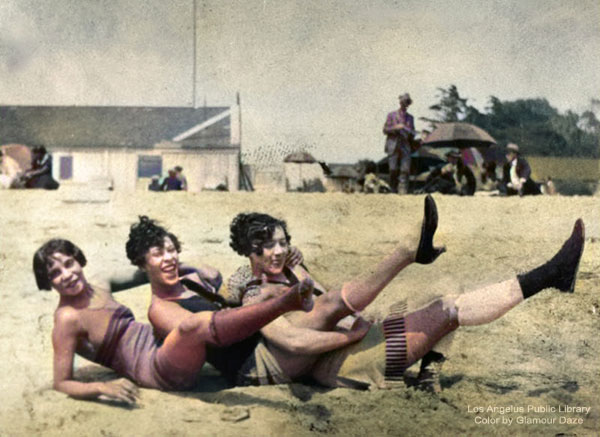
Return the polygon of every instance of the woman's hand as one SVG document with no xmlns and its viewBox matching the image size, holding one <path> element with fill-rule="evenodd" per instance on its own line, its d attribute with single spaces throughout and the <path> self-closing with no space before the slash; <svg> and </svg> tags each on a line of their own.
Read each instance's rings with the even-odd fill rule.
<svg viewBox="0 0 600 437">
<path fill-rule="evenodd" d="M 139 388 L 132 382 L 125 378 L 121 378 L 116 380 L 101 383 L 100 390 L 101 394 L 100 396 L 112 401 L 117 401 L 124 402 L 128 404 L 135 404 L 139 396 Z"/>
<path fill-rule="evenodd" d="M 355 322 L 348 334 L 352 342 L 358 341 L 364 338 L 368 332 L 371 326 L 371 323 L 360 317 L 358 317 Z"/>
<path fill-rule="evenodd" d="M 303 255 L 300 250 L 296 247 L 291 245 L 286 259 L 286 265 L 290 268 L 292 268 L 300 264 L 304 261 Z"/>
</svg>

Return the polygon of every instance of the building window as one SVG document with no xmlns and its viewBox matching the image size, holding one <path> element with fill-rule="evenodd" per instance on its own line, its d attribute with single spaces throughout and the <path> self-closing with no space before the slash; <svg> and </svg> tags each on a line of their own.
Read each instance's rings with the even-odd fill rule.
<svg viewBox="0 0 600 437">
<path fill-rule="evenodd" d="M 73 175 L 73 156 L 61 156 L 60 161 L 59 176 L 61 180 L 67 180 L 72 179 Z"/>
<path fill-rule="evenodd" d="M 149 178 L 155 175 L 162 176 L 162 157 L 154 155 L 139 155 L 138 158 L 138 178 Z"/>
</svg>

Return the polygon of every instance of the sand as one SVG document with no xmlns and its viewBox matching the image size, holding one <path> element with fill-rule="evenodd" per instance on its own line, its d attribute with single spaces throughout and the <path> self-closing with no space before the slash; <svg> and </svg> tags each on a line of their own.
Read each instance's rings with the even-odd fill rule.
<svg viewBox="0 0 600 437">
<path fill-rule="evenodd" d="M 183 242 L 182 260 L 190 264 L 205 262 L 219 268 L 226 278 L 245 261 L 228 247 L 228 225 L 237 212 L 259 210 L 287 219 L 293 242 L 303 250 L 309 268 L 326 286 L 338 285 L 380 259 L 399 240 L 406 240 L 421 218 L 423 199 L 419 196 L 321 194 L 209 193 L 146 193 L 124 194 L 63 187 L 57 192 L 27 191 L 1 191 L 0 288 L 0 379 L 3 392 L 0 410 L 0 435 L 89 436 L 255 436 L 343 435 L 347 436 L 426 435 L 595 435 L 599 428 L 600 312 L 600 206 L 598 197 L 466 198 L 436 196 L 440 215 L 438 239 L 449 249 L 433 266 L 411 266 L 389 285 L 368 311 L 370 315 L 380 314 L 396 300 L 409 297 L 416 304 L 423 303 L 435 295 L 460 292 L 511 277 L 550 258 L 570 232 L 575 218 L 582 217 L 586 224 L 586 244 L 575 295 L 563 295 L 552 289 L 533 297 L 493 324 L 459 329 L 451 343 L 442 376 L 443 392 L 437 396 L 404 386 L 391 390 L 365 392 L 342 389 L 331 390 L 300 385 L 224 389 L 223 381 L 207 368 L 203 390 L 190 393 L 166 393 L 144 389 L 137 407 L 128 408 L 115 404 L 78 401 L 52 390 L 52 348 L 50 338 L 57 293 L 37 291 L 31 268 L 32 252 L 49 238 L 60 236 L 71 239 L 83 249 L 90 263 L 85 272 L 113 269 L 126 262 L 124 247 L 129 225 L 142 213 L 164 222 Z M 145 320 L 150 290 L 147 286 L 116 294 L 116 299 L 131 307 L 139 320 Z M 78 379 L 112 378 L 115 374 L 82 359 L 76 359 Z M 592 407 L 588 414 L 562 409 Z"/>
</svg>

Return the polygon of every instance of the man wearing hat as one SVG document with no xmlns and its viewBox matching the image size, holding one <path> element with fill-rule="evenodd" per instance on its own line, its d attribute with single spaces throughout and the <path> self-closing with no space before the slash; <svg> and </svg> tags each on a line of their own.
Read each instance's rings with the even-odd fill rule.
<svg viewBox="0 0 600 437">
<path fill-rule="evenodd" d="M 399 96 L 400 108 L 388 114 L 383 129 L 383 133 L 387 136 L 385 144 L 385 152 L 388 157 L 390 176 L 390 185 L 393 191 L 405 194 L 408 190 L 408 186 L 410 166 L 411 142 L 415 134 L 414 117 L 406 111 L 408 107 L 412 102 L 412 100 L 407 92 Z"/>
<path fill-rule="evenodd" d="M 502 184 L 499 186 L 501 194 L 510 195 L 534 195 L 541 194 L 539 187 L 531 178 L 531 170 L 527 160 L 520 155 L 519 145 L 513 143 L 509 143 L 506 148 L 506 156 L 507 162 L 503 168 L 503 177 Z"/>
</svg>

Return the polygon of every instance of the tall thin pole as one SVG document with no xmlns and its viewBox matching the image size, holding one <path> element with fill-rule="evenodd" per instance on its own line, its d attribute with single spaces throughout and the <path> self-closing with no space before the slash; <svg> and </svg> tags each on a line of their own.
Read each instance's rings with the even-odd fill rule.
<svg viewBox="0 0 600 437">
<path fill-rule="evenodd" d="M 193 20 L 193 58 L 192 81 L 192 106 L 196 109 L 196 86 L 197 86 L 196 82 L 197 70 L 196 72 L 197 67 L 196 63 L 197 57 L 197 16 L 196 0 L 193 0 L 193 14 L 192 12 Z"/>
<path fill-rule="evenodd" d="M 238 138 L 240 147 L 240 151 L 241 153 L 242 135 L 242 121 L 241 104 L 241 100 L 239 90 L 236 94 L 236 97 L 238 109 Z"/>
</svg>

